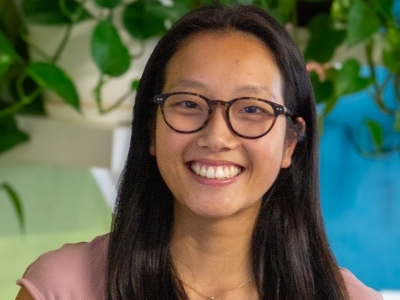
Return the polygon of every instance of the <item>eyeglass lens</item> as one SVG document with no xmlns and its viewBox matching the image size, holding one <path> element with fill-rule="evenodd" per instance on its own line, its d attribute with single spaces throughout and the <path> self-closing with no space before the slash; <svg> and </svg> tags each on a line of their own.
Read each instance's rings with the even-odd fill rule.
<svg viewBox="0 0 400 300">
<path fill-rule="evenodd" d="M 228 109 L 227 120 L 233 131 L 242 136 L 247 137 L 257 137 L 269 131 L 274 124 L 275 116 L 273 107 L 269 103 L 253 98 L 243 98 L 245 99 L 236 100 L 231 103 Z M 210 108 L 207 102 L 199 96 L 187 94 L 176 94 L 168 97 L 164 103 L 163 110 L 165 121 L 174 129 L 181 132 L 195 132 L 204 126 L 210 115 Z"/>
</svg>

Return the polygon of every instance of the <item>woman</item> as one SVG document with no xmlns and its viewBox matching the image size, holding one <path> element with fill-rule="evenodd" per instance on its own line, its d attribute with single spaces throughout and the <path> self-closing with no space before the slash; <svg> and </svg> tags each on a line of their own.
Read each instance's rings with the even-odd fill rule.
<svg viewBox="0 0 400 300">
<path fill-rule="evenodd" d="M 42 256 L 30 266 L 18 284 L 23 287 L 17 299 L 312 299 L 382 299 L 378 293 L 366 287 L 347 271 L 339 269 L 328 245 L 322 222 L 319 199 L 316 118 L 312 89 L 302 56 L 284 29 L 265 12 L 254 7 L 213 5 L 191 12 L 176 23 L 158 43 L 145 68 L 137 94 L 134 112 L 131 143 L 126 165 L 121 179 L 111 234 L 100 237 L 91 242 L 65 246 Z"/>
</svg>

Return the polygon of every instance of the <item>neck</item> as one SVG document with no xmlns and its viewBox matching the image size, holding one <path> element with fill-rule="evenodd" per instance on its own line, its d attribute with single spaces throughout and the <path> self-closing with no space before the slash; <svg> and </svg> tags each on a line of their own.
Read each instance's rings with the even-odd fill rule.
<svg viewBox="0 0 400 300">
<path fill-rule="evenodd" d="M 225 291 L 231 290 L 252 278 L 251 255 L 251 238 L 258 212 L 249 212 L 225 218 L 207 218 L 195 215 L 181 207 L 177 205 L 175 208 L 174 227 L 171 243 L 171 251 L 173 262 L 179 278 L 193 289 L 199 291 L 206 295 L 217 295 Z M 240 290 L 248 289 L 253 284 L 248 284 Z M 241 292 L 237 289 L 236 293 Z M 223 299 L 222 296 L 217 299 Z M 194 299 L 197 297 L 193 297 L 189 299 Z"/>
</svg>

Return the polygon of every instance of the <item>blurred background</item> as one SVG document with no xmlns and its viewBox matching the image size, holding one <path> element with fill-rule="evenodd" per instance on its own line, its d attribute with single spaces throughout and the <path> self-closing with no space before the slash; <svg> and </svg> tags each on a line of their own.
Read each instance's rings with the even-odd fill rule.
<svg viewBox="0 0 400 300">
<path fill-rule="evenodd" d="M 146 60 L 160 37 L 179 17 L 192 9 L 211 2 L 211 0 L 79 0 L 48 1 L 44 0 L 0 0 L 0 299 L 14 299 L 19 289 L 14 282 L 39 255 L 68 243 L 90 240 L 109 231 L 117 181 L 124 164 L 130 136 L 130 125 L 135 92 Z M 315 91 L 321 142 L 321 198 L 326 227 L 332 248 L 341 266 L 348 269 L 367 285 L 381 292 L 385 299 L 400 299 L 400 0 L 238 0 L 237 2 L 256 5 L 270 12 L 290 33 L 303 52 Z"/>
</svg>

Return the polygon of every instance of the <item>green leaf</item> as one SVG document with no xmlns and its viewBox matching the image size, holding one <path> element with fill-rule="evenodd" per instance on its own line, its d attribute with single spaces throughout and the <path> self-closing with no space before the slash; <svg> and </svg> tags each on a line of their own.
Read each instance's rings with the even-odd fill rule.
<svg viewBox="0 0 400 300">
<path fill-rule="evenodd" d="M 133 90 L 137 90 L 138 86 L 139 86 L 140 80 L 136 79 L 137 80 L 132 81 L 131 85 L 131 89 Z"/>
<path fill-rule="evenodd" d="M 23 24 L 22 24 L 21 20 L 20 15 L 16 7 L 16 1 L 0 0 L 0 27 L 1 29 L 13 44 L 16 39 L 18 38 Z"/>
<path fill-rule="evenodd" d="M 128 50 L 122 43 L 117 31 L 110 21 L 101 21 L 96 27 L 93 33 L 91 44 L 91 51 L 93 59 L 102 73 L 112 76 L 119 76 L 125 73 L 128 69 L 130 65 L 130 56 Z"/>
<path fill-rule="evenodd" d="M 310 78 L 313 86 L 315 98 L 317 103 L 320 103 L 325 101 L 332 97 L 334 93 L 334 85 L 332 81 L 330 80 L 320 81 L 318 76 L 316 72 L 312 71 L 314 72 L 310 72 Z"/>
<path fill-rule="evenodd" d="M 14 189 L 10 185 L 6 183 L 3 183 L 0 185 L 0 189 L 3 189 L 9 197 L 13 206 L 17 216 L 20 229 L 20 230 L 23 234 L 25 231 L 25 220 L 22 206 L 22 202 L 20 198 Z"/>
<path fill-rule="evenodd" d="M 395 120 L 393 130 L 397 132 L 400 132 L 400 110 L 398 110 L 397 112 L 396 110 L 395 116 Z"/>
<path fill-rule="evenodd" d="M 334 0 L 331 7 L 331 16 L 336 20 L 346 20 L 350 9 L 350 0 Z"/>
<path fill-rule="evenodd" d="M 12 45 L 8 40 L 6 36 L 0 30 L 0 77 L 3 76 L 14 62 L 14 60 L 20 60 L 20 58 L 14 49 Z"/>
<path fill-rule="evenodd" d="M 11 65 L 13 64 L 13 58 L 10 56 L 6 54 L 0 52 L 0 77 L 6 73 Z"/>
<path fill-rule="evenodd" d="M 308 44 L 305 51 L 305 58 L 308 60 L 313 60 L 318 62 L 323 63 L 330 61 L 333 56 L 336 49 L 345 39 L 346 33 L 344 30 L 337 30 L 333 28 L 333 25 L 329 15 L 324 14 L 320 14 L 313 18 L 310 22 L 308 26 L 311 36 Z"/>
<path fill-rule="evenodd" d="M 144 40 L 156 36 L 160 36 L 164 34 L 166 30 L 164 23 L 165 19 L 165 15 L 162 14 L 163 11 L 168 11 L 169 9 L 162 6 L 162 4 L 157 1 L 148 1 L 138 0 L 128 5 L 125 10 L 123 14 L 123 22 L 125 27 L 129 33 L 132 37 L 140 40 Z"/>
<path fill-rule="evenodd" d="M 33 23 L 44 25 L 52 25 L 67 24 L 72 22 L 73 13 L 74 14 L 79 12 L 79 15 L 75 21 L 81 21 L 89 18 L 90 16 L 88 12 L 79 3 L 74 0 L 22 0 L 22 9 L 27 20 Z M 68 12 L 62 10 L 60 5 L 65 4 Z"/>
<path fill-rule="evenodd" d="M 297 0 L 280 0 L 279 3 L 279 9 L 283 12 L 288 15 L 294 12 L 296 8 L 296 6 Z"/>
<path fill-rule="evenodd" d="M 377 32 L 381 24 L 379 19 L 372 7 L 365 2 L 361 0 L 354 0 L 354 4 L 351 6 L 348 17 L 348 30 L 347 41 L 350 47 L 360 43 L 365 40 L 371 37 L 375 33 Z"/>
<path fill-rule="evenodd" d="M 278 8 L 269 8 L 267 11 L 270 15 L 282 25 L 283 25 L 289 22 L 289 17 L 285 12 Z"/>
<path fill-rule="evenodd" d="M 383 50 L 383 60 L 384 64 L 391 72 L 396 73 L 400 73 L 400 31 L 397 27 L 389 28 L 385 38 Z"/>
<path fill-rule="evenodd" d="M 25 142 L 29 140 L 29 136 L 22 131 L 18 129 L 17 124 L 13 116 L 8 116 L 0 118 L 0 153 L 4 152 L 8 150 L 21 143 Z"/>
<path fill-rule="evenodd" d="M 339 100 L 339 96 L 336 94 L 335 89 L 334 90 L 330 96 L 325 100 L 324 101 L 325 105 L 321 117 L 322 118 L 326 117 L 335 107 Z M 338 75 L 338 70 L 336 70 L 336 69 L 332 67 L 326 70 L 325 69 L 325 73 L 326 81 L 330 81 L 335 86 Z"/>
<path fill-rule="evenodd" d="M 0 30 L 0 55 L 5 55 L 9 57 L 14 60 L 20 60 L 20 58 L 16 51 L 15 51 L 13 46 L 9 41 L 5 35 Z"/>
<path fill-rule="evenodd" d="M 325 101 L 325 103 L 326 103 L 323 111 L 322 116 L 325 117 L 331 112 L 332 112 L 334 108 L 339 100 L 339 97 L 335 95 L 332 95 L 330 98 Z"/>
<path fill-rule="evenodd" d="M 72 106 L 77 110 L 80 111 L 80 104 L 78 95 L 74 84 L 67 74 L 62 70 L 53 64 L 41 62 L 35 62 L 30 65 L 27 69 L 27 73 L 37 84 L 43 88 L 49 89 L 53 91 L 61 97 L 64 101 Z"/>
<path fill-rule="evenodd" d="M 370 0 L 370 2 L 369 2 L 371 6 L 377 13 L 377 14 L 387 22 L 389 22 L 393 20 L 392 9 L 394 1 L 395 0 Z"/>
<path fill-rule="evenodd" d="M 371 135 L 372 139 L 374 145 L 376 150 L 379 152 L 382 150 L 383 146 L 384 139 L 383 132 L 381 125 L 377 122 L 372 120 L 364 120 L 364 122 L 368 129 Z"/>
<path fill-rule="evenodd" d="M 122 1 L 120 0 L 95 0 L 95 3 L 99 6 L 109 8 L 111 9 L 114 8 L 119 5 Z"/>
<path fill-rule="evenodd" d="M 341 69 L 337 72 L 337 76 L 335 84 L 335 91 L 338 96 L 354 93 L 362 90 L 368 87 L 372 82 L 371 78 L 364 78 L 359 76 L 360 70 L 360 66 L 359 62 L 355 59 L 347 59 L 343 64 Z"/>
</svg>

